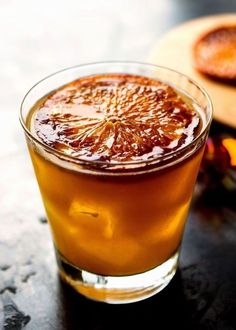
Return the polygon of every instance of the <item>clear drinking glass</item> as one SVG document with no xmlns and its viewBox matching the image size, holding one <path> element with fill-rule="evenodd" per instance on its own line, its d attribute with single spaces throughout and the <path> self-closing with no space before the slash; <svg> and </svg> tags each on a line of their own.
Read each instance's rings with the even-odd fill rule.
<svg viewBox="0 0 236 330">
<path fill-rule="evenodd" d="M 206 92 L 185 75 L 166 68 L 142 63 L 122 62 L 105 62 L 78 66 L 67 69 L 51 75 L 37 83 L 26 95 L 21 106 L 20 120 L 24 130 L 30 154 L 50 225 L 55 248 L 56 257 L 61 277 L 83 295 L 96 300 L 111 303 L 126 303 L 144 299 L 162 290 L 169 282 L 175 274 L 178 264 L 179 251 L 192 194 L 212 118 L 212 106 Z M 27 116 L 37 101 L 54 90 L 80 77 L 106 73 L 129 73 L 157 79 L 172 86 L 194 105 L 202 118 L 202 129 L 198 136 L 186 146 L 163 156 L 158 156 L 151 160 L 128 163 L 110 163 L 99 161 L 87 161 L 70 156 L 51 148 L 40 140 L 27 128 Z"/>
</svg>

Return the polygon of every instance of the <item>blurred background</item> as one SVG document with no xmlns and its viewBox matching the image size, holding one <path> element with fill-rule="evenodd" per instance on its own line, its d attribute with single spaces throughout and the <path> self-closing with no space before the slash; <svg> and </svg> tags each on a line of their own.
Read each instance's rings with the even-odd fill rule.
<svg viewBox="0 0 236 330">
<path fill-rule="evenodd" d="M 19 108 L 19 102 L 26 91 L 37 81 L 46 75 L 66 67 L 82 63 L 105 60 L 128 60 L 145 61 L 151 49 L 166 31 L 184 20 L 203 15 L 224 12 L 226 7 L 228 12 L 236 11 L 236 0 L 220 0 L 216 2 L 212 0 L 99 0 L 43 0 L 39 1 L 25 0 L 1 0 L 0 7 L 0 55 L 1 73 L 0 77 L 1 95 L 1 110 L 14 111 Z"/>
</svg>

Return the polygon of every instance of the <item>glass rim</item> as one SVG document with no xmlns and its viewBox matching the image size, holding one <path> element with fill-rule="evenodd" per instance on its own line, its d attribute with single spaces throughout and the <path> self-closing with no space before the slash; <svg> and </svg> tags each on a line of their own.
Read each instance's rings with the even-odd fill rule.
<svg viewBox="0 0 236 330">
<path fill-rule="evenodd" d="M 162 160 L 167 160 L 173 156 L 178 154 L 183 153 L 196 143 L 204 134 L 208 129 L 211 123 L 213 116 L 213 107 L 212 102 L 208 94 L 204 88 L 196 81 L 185 74 L 180 72 L 176 70 L 165 66 L 157 65 L 145 62 L 133 61 L 100 61 L 98 62 L 93 62 L 76 65 L 65 68 L 52 73 L 48 75 L 41 79 L 32 86 L 27 92 L 23 98 L 20 105 L 20 110 L 19 117 L 20 123 L 23 129 L 27 136 L 37 144 L 38 144 L 51 154 L 57 155 L 61 159 L 71 161 L 74 163 L 88 165 L 88 164 L 93 165 L 110 167 L 129 166 L 135 166 L 144 164 L 147 165 L 152 164 L 158 162 Z M 66 154 L 51 147 L 32 134 L 30 130 L 27 127 L 23 115 L 23 108 L 26 100 L 32 91 L 39 85 L 52 77 L 77 69 L 89 67 L 88 68 L 99 66 L 97 67 L 104 65 L 127 65 L 157 69 L 165 70 L 186 78 L 187 80 L 198 88 L 204 96 L 207 102 L 207 109 L 210 111 L 208 120 L 206 120 L 201 131 L 191 142 L 176 150 L 170 152 L 164 155 L 156 155 L 150 159 L 142 160 L 137 160 L 125 162 L 124 161 L 116 162 L 111 162 L 96 160 L 90 160 Z M 118 73 L 114 71 L 113 73 Z M 100 72 L 101 74 L 104 72 Z"/>
</svg>

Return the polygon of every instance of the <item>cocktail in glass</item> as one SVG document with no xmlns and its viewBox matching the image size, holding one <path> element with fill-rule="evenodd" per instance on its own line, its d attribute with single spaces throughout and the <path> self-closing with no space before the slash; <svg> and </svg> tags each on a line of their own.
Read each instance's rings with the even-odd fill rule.
<svg viewBox="0 0 236 330">
<path fill-rule="evenodd" d="M 24 98 L 21 109 L 21 123 L 24 129 L 28 146 L 52 233 L 60 275 L 67 282 L 82 294 L 92 299 L 112 303 L 125 303 L 144 299 L 162 290 L 174 276 L 178 263 L 179 251 L 194 186 L 202 156 L 212 116 L 211 103 L 206 93 L 194 82 L 186 76 L 166 68 L 140 63 L 109 62 L 78 66 L 62 71 L 48 77 L 33 87 Z M 55 94 L 61 87 L 79 79 L 88 79 L 86 88 L 90 88 L 91 79 L 98 75 L 103 75 L 102 79 L 129 79 L 129 75 L 136 75 L 168 84 L 196 113 L 199 120 L 198 132 L 190 138 L 182 131 L 185 141 L 180 147 L 176 147 L 171 139 L 173 134 L 179 130 L 168 122 L 168 133 L 164 136 L 173 143 L 166 152 L 161 152 L 158 143 L 155 147 L 143 139 L 142 130 L 150 128 L 157 119 L 152 109 L 157 101 L 150 93 L 159 94 L 158 87 L 148 86 L 149 95 L 142 88 L 141 79 L 135 97 L 136 90 L 131 88 L 133 105 L 137 111 L 142 111 L 142 106 L 137 107 L 141 99 L 150 101 L 148 110 L 141 122 L 136 120 L 131 106 L 128 114 L 124 112 L 128 104 L 115 108 L 114 113 L 100 102 L 95 114 L 104 124 L 104 132 L 96 135 L 102 144 L 105 138 L 109 150 L 107 134 L 116 131 L 118 135 L 124 128 L 127 135 L 132 129 L 132 125 L 136 125 L 135 132 L 140 149 L 147 148 L 140 157 L 132 158 L 122 157 L 136 146 L 124 133 L 119 145 L 123 151 L 112 151 L 116 158 L 106 156 L 96 157 L 102 149 L 98 144 L 95 152 L 89 157 L 72 153 L 59 141 L 53 140 L 58 128 L 55 123 L 60 122 L 61 128 L 68 121 L 76 120 L 63 112 L 68 102 L 65 95 L 58 101 L 63 93 Z M 77 97 L 76 123 L 69 132 L 67 125 L 63 134 L 68 133 L 67 139 L 74 152 L 85 136 L 76 136 L 77 144 L 68 138 L 79 133 L 74 128 L 83 122 L 83 113 L 89 114 L 91 104 Z M 44 103 L 54 92 L 57 106 L 62 109 L 58 117 L 58 108 L 53 109 L 54 127 L 45 114 L 45 108 L 53 103 Z M 91 151 L 96 140 L 87 135 L 84 146 Z M 40 133 L 40 126 L 32 129 L 31 122 L 40 122 L 46 131 Z M 177 126 L 179 109 L 171 109 Z M 51 134 L 50 143 L 45 142 L 43 134 Z M 43 103 L 43 111 L 37 119 L 37 110 Z M 95 100 L 96 95 L 90 99 Z"/>
</svg>

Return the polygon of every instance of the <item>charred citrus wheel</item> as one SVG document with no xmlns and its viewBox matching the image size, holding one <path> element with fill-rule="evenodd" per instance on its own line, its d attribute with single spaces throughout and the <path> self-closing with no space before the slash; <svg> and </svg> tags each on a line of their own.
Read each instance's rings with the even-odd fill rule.
<svg viewBox="0 0 236 330">
<path fill-rule="evenodd" d="M 201 72 L 210 76 L 217 78 L 229 80 L 236 80 L 236 26 L 228 26 L 223 27 L 219 27 L 209 32 L 200 38 L 196 43 L 194 47 L 194 57 L 196 68 Z"/>
<path fill-rule="evenodd" d="M 117 74 L 109 74 L 81 78 L 53 92 L 37 105 L 31 121 L 31 130 L 46 144 L 56 149 L 72 156 L 87 160 L 95 160 L 113 162 L 123 162 L 149 159 L 159 155 L 173 151 L 189 143 L 199 132 L 201 123 L 198 113 L 177 94 L 175 90 L 169 86 L 153 79 L 133 75 Z"/>
</svg>

